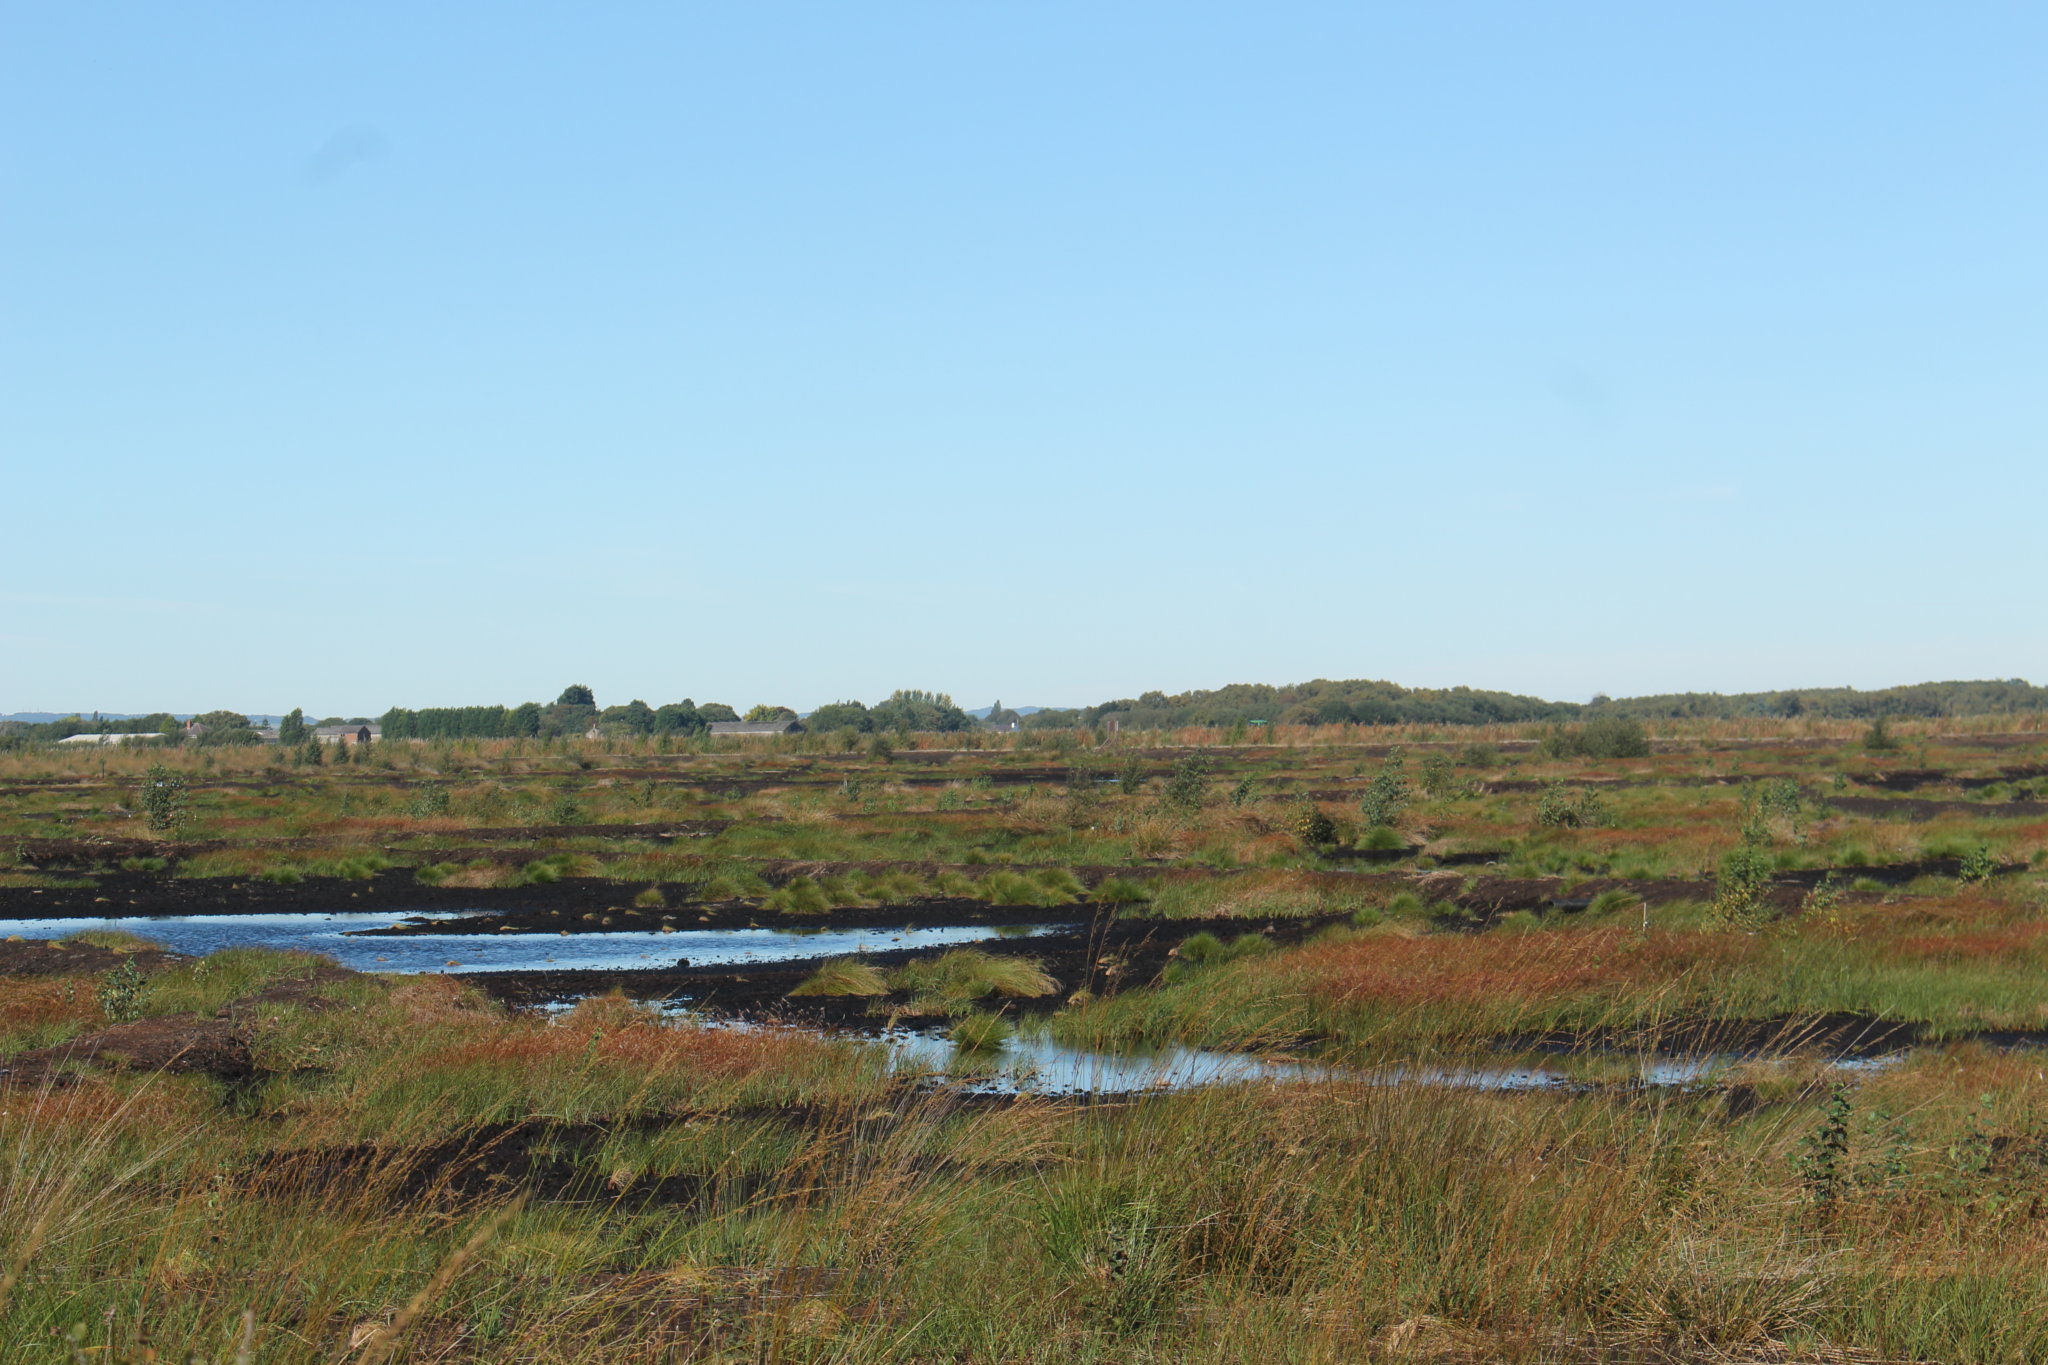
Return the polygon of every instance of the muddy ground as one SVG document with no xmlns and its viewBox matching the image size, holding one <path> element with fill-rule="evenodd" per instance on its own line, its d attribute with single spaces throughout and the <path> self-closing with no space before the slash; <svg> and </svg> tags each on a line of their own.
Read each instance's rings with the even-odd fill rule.
<svg viewBox="0 0 2048 1365">
<path fill-rule="evenodd" d="M 510 1006 L 533 1006 L 616 989 L 636 999 L 682 1002 L 712 1015 L 777 1020 L 821 1027 L 875 1029 L 894 1022 L 906 1025 L 937 1021 L 908 1013 L 901 997 L 790 997 L 789 993 L 816 970 L 818 958 L 783 962 L 615 970 L 476 972 L 464 976 L 494 998 Z M 1227 938 L 1254 933 L 1276 944 L 1297 943 L 1342 918 L 1336 915 L 1294 919 L 1151 920 L 1086 914 L 1065 918 L 1072 928 L 1015 940 L 992 939 L 970 945 L 982 951 L 1037 960 L 1060 987 L 1048 996 L 1003 1002 L 1015 1014 L 1048 1014 L 1060 1008 L 1075 991 L 1085 990 L 1098 995 L 1156 983 L 1184 940 L 1203 931 Z M 862 959 L 885 969 L 946 950 L 926 948 L 864 953 Z M 835 914 L 833 927 L 848 927 Z"/>
</svg>

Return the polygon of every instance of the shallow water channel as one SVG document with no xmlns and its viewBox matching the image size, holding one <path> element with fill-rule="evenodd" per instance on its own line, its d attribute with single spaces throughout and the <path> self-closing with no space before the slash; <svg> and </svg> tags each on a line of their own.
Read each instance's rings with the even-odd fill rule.
<svg viewBox="0 0 2048 1365">
<path fill-rule="evenodd" d="M 209 915 L 0 920 L 0 938 L 64 939 L 95 931 L 119 930 L 191 957 L 242 946 L 319 952 L 354 971 L 394 973 L 605 970 L 785 962 L 896 950 L 919 950 L 1058 931 L 1059 925 L 811 929 L 623 930 L 571 934 L 547 933 L 365 935 L 398 924 L 457 919 L 464 911 L 411 913 L 349 911 L 328 913 Z M 1263 1055 L 1173 1046 L 1114 1053 L 1073 1047 L 1028 1030 L 981 1051 L 960 1048 L 941 1030 L 886 1029 L 869 1034 L 834 1034 L 888 1048 L 895 1070 L 951 1082 L 978 1093 L 1131 1094 L 1229 1083 L 1342 1080 L 1375 1085 L 1429 1085 L 1504 1091 L 1567 1089 L 1589 1084 L 1570 1069 L 1500 1065 L 1351 1068 Z M 1611 1059 L 1599 1069 L 1604 1082 L 1672 1087 L 1702 1083 L 1746 1057 L 1719 1055 L 1688 1058 Z M 688 999 L 676 999 L 663 1012 L 687 1018 L 693 1010 Z M 1894 1057 L 1834 1063 L 1843 1067 L 1884 1065 Z M 745 1021 L 704 1021 L 718 1027 L 762 1027 Z"/>
<path fill-rule="evenodd" d="M 824 930 L 736 929 L 582 933 L 422 934 L 365 937 L 362 933 L 403 923 L 453 919 L 464 911 L 417 914 L 357 912 L 0 920 L 0 938 L 63 939 L 94 931 L 119 930 L 159 944 L 176 953 L 198 956 L 238 946 L 314 951 L 356 971 L 391 973 L 626 969 L 759 963 L 944 946 L 1042 933 L 1055 926 L 944 926 L 916 928 Z"/>
</svg>

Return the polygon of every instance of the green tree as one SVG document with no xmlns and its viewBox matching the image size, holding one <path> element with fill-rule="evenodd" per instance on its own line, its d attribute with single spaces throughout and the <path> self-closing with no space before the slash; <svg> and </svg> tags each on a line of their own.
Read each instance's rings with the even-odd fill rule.
<svg viewBox="0 0 2048 1365">
<path fill-rule="evenodd" d="M 1409 788 L 1404 773 L 1404 760 L 1398 748 L 1390 751 L 1379 772 L 1372 780 L 1360 802 L 1360 810 L 1368 825 L 1374 827 L 1391 827 L 1409 804 Z"/>
<path fill-rule="evenodd" d="M 572 684 L 565 688 L 558 698 L 556 706 L 568 706 L 595 707 L 595 702 L 593 690 L 586 685 Z"/>
<path fill-rule="evenodd" d="M 654 712 L 654 731 L 657 735 L 694 734 L 701 732 L 705 726 L 705 721 L 693 701 L 687 698 L 681 702 L 661 706 Z"/>
<path fill-rule="evenodd" d="M 138 801 L 149 830 L 159 833 L 173 832 L 184 824 L 188 813 L 187 783 L 183 774 L 162 764 L 153 764 L 145 771 L 138 790 Z"/>
<path fill-rule="evenodd" d="M 1652 750 L 1646 732 L 1639 721 L 1623 716 L 1599 716 L 1578 727 L 1557 727 L 1542 740 L 1538 750 L 1546 757 L 1559 758 L 1582 757 L 1600 759 L 1646 757 Z"/>
<path fill-rule="evenodd" d="M 872 727 L 877 730 L 891 730 L 906 734 L 915 731 L 934 731 L 951 732 L 969 729 L 975 722 L 945 694 L 912 689 L 900 689 L 870 710 Z"/>
<path fill-rule="evenodd" d="M 529 701 L 511 709 L 507 714 L 507 729 L 511 737 L 533 737 L 539 733 L 541 726 L 541 708 L 537 703 Z M 389 729 L 385 731 L 389 738 Z"/>
<path fill-rule="evenodd" d="M 597 719 L 607 732 L 615 731 L 633 735 L 646 735 L 653 732 L 655 724 L 655 712 L 642 700 L 636 699 L 624 705 L 606 708 Z"/>
<path fill-rule="evenodd" d="M 205 728 L 198 741 L 203 746 L 212 747 L 256 744 L 260 742 L 246 715 L 224 710 L 215 710 L 196 716 L 195 721 Z"/>
<path fill-rule="evenodd" d="M 793 720 L 797 718 L 796 713 L 790 708 L 766 704 L 757 704 L 746 713 L 744 720 L 754 723 L 764 723 Z"/>
<path fill-rule="evenodd" d="M 741 717 L 733 708 L 722 703 L 713 702 L 704 704 L 698 708 L 698 714 L 705 723 L 738 721 Z"/>
<path fill-rule="evenodd" d="M 1184 757 L 1174 763 L 1164 788 L 1163 796 L 1167 804 L 1185 811 L 1199 810 L 1206 800 L 1211 762 L 1206 756 L 1197 754 Z"/>
<path fill-rule="evenodd" d="M 308 732 L 302 708 L 295 708 L 281 719 L 277 741 L 282 746 L 295 746 L 303 742 Z"/>
<path fill-rule="evenodd" d="M 811 731 L 821 732 L 848 730 L 864 733 L 872 729 L 873 723 L 867 706 L 859 701 L 841 701 L 818 707 L 809 718 L 806 724 Z"/>
</svg>

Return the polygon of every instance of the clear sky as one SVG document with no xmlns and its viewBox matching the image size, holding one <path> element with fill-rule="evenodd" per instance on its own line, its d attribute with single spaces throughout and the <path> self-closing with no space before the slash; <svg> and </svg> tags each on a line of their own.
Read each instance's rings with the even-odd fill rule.
<svg viewBox="0 0 2048 1365">
<path fill-rule="evenodd" d="M 0 710 L 381 709 L 540 698 L 587 681 L 600 698 L 813 704 L 930 686 L 969 704 L 1080 704 L 1144 690 L 1360 676 L 1561 696 L 2047 675 L 2048 5 L 1014 3 L 841 5 L 4 4 L 0 28 Z"/>
</svg>

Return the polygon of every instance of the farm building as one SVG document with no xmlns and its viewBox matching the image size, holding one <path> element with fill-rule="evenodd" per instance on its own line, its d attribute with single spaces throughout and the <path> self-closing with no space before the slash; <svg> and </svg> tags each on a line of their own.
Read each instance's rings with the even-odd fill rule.
<svg viewBox="0 0 2048 1365">
<path fill-rule="evenodd" d="M 712 722 L 709 726 L 709 734 L 714 737 L 725 736 L 757 737 L 802 733 L 804 728 L 798 720 L 786 720 L 759 722 L 736 721 L 732 722 Z"/>
<path fill-rule="evenodd" d="M 349 744 L 368 743 L 381 738 L 381 727 L 373 723 L 350 724 L 317 726 L 313 730 L 314 737 L 324 743 L 338 743 Z"/>
</svg>

